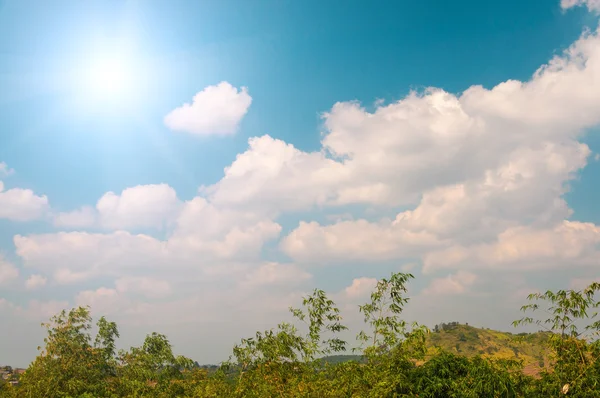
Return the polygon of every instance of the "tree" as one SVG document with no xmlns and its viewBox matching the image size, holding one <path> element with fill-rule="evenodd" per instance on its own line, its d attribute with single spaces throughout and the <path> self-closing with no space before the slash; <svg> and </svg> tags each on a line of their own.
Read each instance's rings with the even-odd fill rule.
<svg viewBox="0 0 600 398">
<path fill-rule="evenodd" d="M 595 297 L 600 288 L 600 284 L 594 283 L 581 290 L 560 290 L 556 292 L 535 293 L 528 296 L 529 304 L 522 306 L 521 311 L 526 312 L 536 312 L 541 309 L 548 315 L 546 319 L 536 319 L 531 316 L 527 316 L 513 322 L 514 326 L 530 324 L 536 324 L 552 334 L 549 340 L 554 368 L 552 373 L 545 372 L 543 394 L 555 394 L 557 390 L 565 388 L 570 391 L 569 396 L 586 396 L 600 385 L 600 368 L 598 359 L 600 355 L 600 346 L 596 338 L 600 330 L 600 321 L 596 320 L 597 312 L 587 312 L 598 307 L 600 303 Z"/>
<path fill-rule="evenodd" d="M 364 348 L 366 355 L 375 355 L 389 350 L 395 347 L 401 342 L 407 339 L 414 341 L 421 340 L 424 344 L 424 336 L 429 330 L 413 322 L 411 330 L 407 327 L 407 323 L 399 317 L 409 299 L 403 295 L 407 292 L 406 285 L 407 281 L 414 278 L 413 274 L 397 273 L 392 273 L 390 279 L 382 279 L 378 281 L 376 286 L 370 297 L 371 301 L 359 307 L 359 311 L 364 314 L 364 322 L 369 325 L 371 330 L 367 332 L 361 330 L 356 339 L 361 342 L 361 348 Z M 424 350 L 424 345 L 420 348 Z"/>
<path fill-rule="evenodd" d="M 98 322 L 99 330 L 95 345 L 92 345 L 92 339 L 89 333 L 92 325 L 89 307 L 79 307 L 66 312 L 65 310 L 51 318 L 50 322 L 42 324 L 47 330 L 48 335 L 44 340 L 45 346 L 40 354 L 21 377 L 19 386 L 22 396 L 41 397 L 77 397 L 87 393 L 96 396 L 107 396 L 109 389 L 106 376 L 114 372 L 115 363 L 114 358 L 114 342 L 118 335 L 118 331 L 115 324 L 107 321 L 102 317 Z"/>
<path fill-rule="evenodd" d="M 146 396 L 167 391 L 176 386 L 171 381 L 183 379 L 183 371 L 191 371 L 194 367 L 194 362 L 190 359 L 183 356 L 175 356 L 170 343 L 166 336 L 158 333 L 152 333 L 146 337 L 142 347 L 133 347 L 128 351 L 120 351 L 118 358 L 119 364 L 117 371 L 117 384 L 116 391 L 122 396 Z"/>
<path fill-rule="evenodd" d="M 339 310 L 333 301 L 328 298 L 323 290 L 315 289 L 311 295 L 303 298 L 303 306 L 306 310 L 289 308 L 294 317 L 307 324 L 309 330 L 305 340 L 303 355 L 303 359 L 308 362 L 314 360 L 317 355 L 325 355 L 346 350 L 346 342 L 336 337 L 335 334 L 347 329 L 347 327 L 341 324 L 342 319 Z M 334 335 L 324 341 L 323 338 L 323 333 L 330 333 Z"/>
</svg>

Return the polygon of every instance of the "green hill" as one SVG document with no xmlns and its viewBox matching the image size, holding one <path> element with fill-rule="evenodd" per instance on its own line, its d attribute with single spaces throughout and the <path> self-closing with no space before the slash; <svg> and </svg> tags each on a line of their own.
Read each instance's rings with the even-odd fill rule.
<svg viewBox="0 0 600 398">
<path fill-rule="evenodd" d="M 488 358 L 499 359 L 511 359 L 522 360 L 525 368 L 525 372 L 529 374 L 537 374 L 540 369 L 548 366 L 547 353 L 544 348 L 549 337 L 548 333 L 543 332 L 515 334 L 460 324 L 454 323 L 438 325 L 433 329 L 427 340 L 428 352 L 428 357 L 433 355 L 440 349 L 453 353 L 470 357 L 478 355 Z M 333 364 L 353 360 L 361 361 L 361 355 L 337 355 L 323 358 L 323 361 Z"/>
<path fill-rule="evenodd" d="M 509 332 L 504 332 L 454 323 L 436 326 L 428 338 L 429 355 L 434 354 L 438 348 L 454 353 L 471 357 L 477 355 L 488 358 L 501 359 L 511 359 L 522 360 L 526 370 L 530 373 L 536 373 L 540 368 L 549 366 L 546 349 L 546 343 L 549 337 L 549 333 L 543 332 L 514 334 Z"/>
</svg>

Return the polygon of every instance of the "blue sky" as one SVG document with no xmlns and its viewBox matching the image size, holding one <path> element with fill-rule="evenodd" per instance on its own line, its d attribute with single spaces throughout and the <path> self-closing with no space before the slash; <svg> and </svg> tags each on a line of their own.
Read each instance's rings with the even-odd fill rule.
<svg viewBox="0 0 600 398">
<path fill-rule="evenodd" d="M 600 148 L 600 39 L 597 32 L 599 4 L 594 0 L 364 2 L 360 1 L 167 1 L 40 2 L 0 0 L 0 319 L 11 324 L 11 333 L 25 348 L 0 341 L 0 361 L 23 365 L 32 359 L 43 332 L 33 326 L 60 308 L 89 303 L 95 315 L 106 314 L 122 324 L 124 346 L 136 343 L 153 330 L 168 333 L 179 351 L 205 362 L 223 360 L 237 339 L 286 319 L 285 307 L 297 304 L 301 294 L 316 286 L 326 289 L 349 311 L 362 301 L 375 279 L 394 271 L 409 270 L 417 276 L 411 288 L 415 298 L 408 315 L 427 324 L 454 319 L 507 329 L 527 292 L 537 289 L 577 286 L 596 277 L 599 242 L 600 163 L 594 159 Z M 193 343 L 198 334 L 217 342 L 211 346 Z M 360 318 L 349 312 L 347 321 L 356 327 Z"/>
</svg>

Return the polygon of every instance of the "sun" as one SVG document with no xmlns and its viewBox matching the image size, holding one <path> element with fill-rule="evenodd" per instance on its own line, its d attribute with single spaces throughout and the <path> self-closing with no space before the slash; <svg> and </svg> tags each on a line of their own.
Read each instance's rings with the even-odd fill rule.
<svg viewBox="0 0 600 398">
<path fill-rule="evenodd" d="M 152 70 L 151 63 L 133 49 L 124 49 L 117 46 L 97 46 L 94 50 L 79 53 L 73 58 L 63 60 L 65 67 L 62 71 L 65 93 L 63 97 L 65 109 L 70 113 L 85 117 L 126 117 L 133 116 L 143 109 L 152 81 L 149 77 L 149 70 Z"/>
<path fill-rule="evenodd" d="M 81 78 L 81 87 L 91 99 L 98 100 L 105 102 L 120 102 L 120 100 L 129 95 L 132 88 L 132 83 L 134 79 L 130 64 L 126 59 L 119 57 L 108 57 L 91 60 L 85 65 Z"/>
</svg>

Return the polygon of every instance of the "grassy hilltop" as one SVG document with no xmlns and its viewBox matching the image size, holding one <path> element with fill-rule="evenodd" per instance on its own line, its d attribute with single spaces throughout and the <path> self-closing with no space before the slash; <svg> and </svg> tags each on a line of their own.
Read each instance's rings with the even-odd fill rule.
<svg viewBox="0 0 600 398">
<path fill-rule="evenodd" d="M 516 334 L 483 328 L 474 327 L 466 324 L 451 323 L 439 325 L 432 329 L 426 340 L 427 352 L 425 361 L 417 361 L 421 364 L 438 353 L 440 349 L 444 351 L 468 357 L 480 356 L 491 359 L 507 359 L 522 360 L 525 374 L 537 375 L 541 369 L 549 367 L 547 346 L 550 333 L 541 332 Z M 362 357 L 358 355 L 334 355 L 323 358 L 327 363 L 334 364 L 352 360 L 360 361 Z"/>
</svg>

